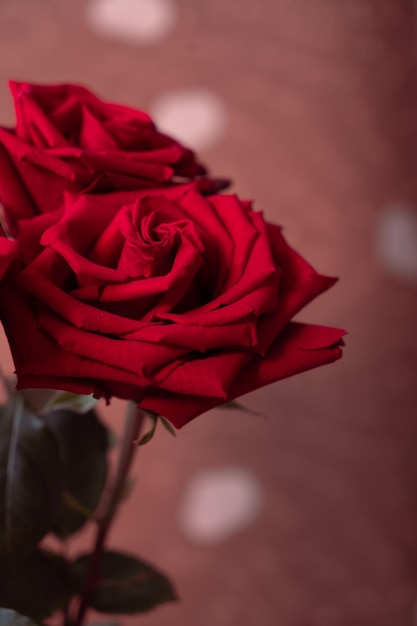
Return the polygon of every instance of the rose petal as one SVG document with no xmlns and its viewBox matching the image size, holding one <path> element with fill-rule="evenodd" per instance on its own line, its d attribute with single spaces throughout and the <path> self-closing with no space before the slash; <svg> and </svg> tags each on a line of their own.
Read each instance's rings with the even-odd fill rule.
<svg viewBox="0 0 417 626">
<path fill-rule="evenodd" d="M 230 389 L 227 397 L 228 401 L 273 382 L 334 361 L 341 357 L 340 339 L 346 332 L 337 329 L 291 323 L 280 336 L 265 357 L 257 357 L 252 360 L 237 378 L 235 383 Z M 198 415 L 220 404 L 226 400 L 170 393 L 155 388 L 148 392 L 139 405 L 143 409 L 153 411 L 169 419 L 178 429 Z"/>
</svg>

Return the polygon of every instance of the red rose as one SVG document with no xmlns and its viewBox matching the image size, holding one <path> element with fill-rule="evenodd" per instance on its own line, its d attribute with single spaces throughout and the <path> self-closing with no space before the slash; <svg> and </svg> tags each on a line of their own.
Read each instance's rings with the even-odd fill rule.
<svg viewBox="0 0 417 626">
<path fill-rule="evenodd" d="M 0 288 L 1 315 L 12 350 L 18 377 L 18 387 L 54 388 L 109 397 L 113 395 L 138 401 L 139 406 L 166 416 L 178 427 L 205 411 L 263 385 L 340 358 L 341 330 L 289 322 L 305 304 L 335 283 L 333 279 L 319 275 L 285 242 L 278 227 L 265 222 L 261 213 L 252 211 L 250 204 L 232 196 L 201 197 L 193 184 L 161 191 L 82 196 L 63 209 L 21 222 L 15 257 Z"/>
<path fill-rule="evenodd" d="M 167 186 L 179 181 L 190 180 L 206 174 L 205 168 L 197 162 L 192 151 L 157 130 L 148 114 L 124 106 L 103 102 L 83 87 L 74 85 L 42 86 L 11 82 L 11 90 L 14 97 L 17 121 L 15 129 L 0 128 L 0 200 L 11 223 L 20 218 L 26 218 L 58 208 L 62 204 L 63 192 L 125 190 Z M 219 191 L 228 185 L 228 181 L 202 178 L 199 183 L 202 191 L 208 193 Z"/>
<path fill-rule="evenodd" d="M 15 242 L 8 239 L 0 232 L 0 278 L 2 277 L 6 270 L 14 255 L 15 249 L 17 244 Z"/>
</svg>

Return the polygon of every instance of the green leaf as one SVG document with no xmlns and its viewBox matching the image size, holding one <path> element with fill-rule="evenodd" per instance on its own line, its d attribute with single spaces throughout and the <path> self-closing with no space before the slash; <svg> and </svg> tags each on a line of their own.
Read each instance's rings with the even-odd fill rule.
<svg viewBox="0 0 417 626">
<path fill-rule="evenodd" d="M 5 571 L 1 566 L 0 585 L 0 605 L 18 611 L 35 619 L 41 619 L 50 615 L 56 610 L 65 608 L 74 593 L 70 578 L 69 565 L 66 561 L 57 555 L 43 551 L 37 551 L 31 557 L 21 568 L 13 573 Z"/>
<path fill-rule="evenodd" d="M 39 626 L 36 622 L 12 610 L 0 608 L 0 626 Z"/>
<path fill-rule="evenodd" d="M 69 392 L 61 392 L 58 396 L 54 398 L 50 406 L 45 408 L 45 412 L 58 409 L 62 410 L 66 409 L 66 410 L 81 414 L 86 414 L 94 408 L 98 401 L 92 394 L 86 395 L 80 394 L 76 394 Z"/>
<path fill-rule="evenodd" d="M 59 446 L 53 434 L 42 419 L 33 414 L 24 406 L 23 397 L 17 392 L 8 404 L 0 408 L 0 559 L 11 564 L 16 564 L 22 559 L 28 557 L 42 537 L 53 527 L 58 517 L 61 497 L 62 477 L 62 467 L 59 451 Z"/>
<path fill-rule="evenodd" d="M 60 517 L 54 531 L 60 538 L 64 539 L 79 530 L 94 513 L 99 503 L 107 481 L 108 470 L 107 453 L 109 439 L 107 429 L 98 419 L 94 411 L 82 415 L 68 410 L 60 409 L 49 412 L 44 419 L 59 441 L 64 468 L 64 489 Z"/>
<path fill-rule="evenodd" d="M 241 410 L 240 411 L 248 413 L 254 415 L 266 417 L 264 413 L 253 410 L 236 401 L 237 400 L 233 400 L 222 404 L 217 407 L 217 408 L 222 409 Z"/>
<path fill-rule="evenodd" d="M 136 445 L 141 446 L 145 445 L 153 439 L 155 433 L 158 420 L 158 416 L 155 414 L 148 413 L 149 420 L 151 421 L 151 426 L 150 430 L 146 433 L 139 439 L 135 441 Z"/>
<path fill-rule="evenodd" d="M 160 416 L 160 419 L 164 427 L 172 436 L 176 437 L 176 432 L 174 428 L 170 422 L 164 417 Z"/>
<path fill-rule="evenodd" d="M 236 410 L 243 410 L 246 408 L 238 402 L 233 400 L 231 401 L 229 401 L 220 405 L 219 404 L 219 408 L 233 409 Z"/>
<path fill-rule="evenodd" d="M 177 600 L 176 595 L 170 582 L 163 574 L 147 563 L 125 554 L 111 551 L 104 553 L 101 564 L 98 584 L 92 598 L 91 605 L 97 611 L 110 614 L 130 614 L 141 613 L 151 610 L 160 604 Z M 81 592 L 84 585 L 90 555 L 82 555 L 73 565 L 76 585 Z"/>
<path fill-rule="evenodd" d="M 25 401 L 29 408 L 38 414 L 45 414 L 51 411 L 59 409 L 64 409 L 78 413 L 84 414 L 91 410 L 97 404 L 98 400 L 94 398 L 92 394 L 88 395 L 78 394 L 63 391 L 48 389 L 26 389 L 20 392 L 24 395 Z"/>
<path fill-rule="evenodd" d="M 163 424 L 164 428 L 172 435 L 176 438 L 176 432 L 174 428 L 169 421 L 165 418 L 153 412 L 146 411 L 149 419 L 151 422 L 151 426 L 150 430 L 146 433 L 139 439 L 135 441 L 136 445 L 141 446 L 145 445 L 153 439 L 156 429 L 159 420 Z"/>
</svg>

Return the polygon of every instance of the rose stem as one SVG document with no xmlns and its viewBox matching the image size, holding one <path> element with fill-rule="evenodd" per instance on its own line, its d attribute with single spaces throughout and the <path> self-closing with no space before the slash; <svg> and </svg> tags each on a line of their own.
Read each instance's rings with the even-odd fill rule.
<svg viewBox="0 0 417 626">
<path fill-rule="evenodd" d="M 97 580 L 102 556 L 109 529 L 116 514 L 118 505 L 122 496 L 126 481 L 137 447 L 134 441 L 138 438 L 146 413 L 130 403 L 127 412 L 118 465 L 113 485 L 100 515 L 97 520 L 97 530 L 94 548 L 90 559 L 86 582 L 74 623 L 74 626 L 82 626 Z"/>
</svg>

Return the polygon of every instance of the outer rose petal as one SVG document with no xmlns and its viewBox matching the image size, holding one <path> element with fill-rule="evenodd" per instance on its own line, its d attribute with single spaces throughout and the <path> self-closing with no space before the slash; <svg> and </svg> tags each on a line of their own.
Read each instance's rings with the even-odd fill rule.
<svg viewBox="0 0 417 626">
<path fill-rule="evenodd" d="M 341 340 L 346 331 L 326 327 L 291 323 L 278 338 L 264 357 L 255 357 L 239 374 L 226 397 L 220 400 L 202 396 L 181 395 L 157 389 L 153 389 L 139 402 L 139 406 L 144 409 L 153 411 L 169 419 L 178 429 L 198 415 L 224 402 L 230 401 L 244 394 L 271 383 L 334 361 L 342 357 Z"/>
<path fill-rule="evenodd" d="M 0 280 L 6 271 L 14 256 L 14 252 L 16 248 L 16 245 L 14 241 L 8 239 L 4 236 L 0 236 Z"/>
<path fill-rule="evenodd" d="M 4 208 L 6 217 L 12 211 L 15 219 L 30 217 L 34 214 L 34 207 L 30 197 L 23 185 L 17 169 L 5 148 L 0 143 L 0 200 Z M 0 130 L 0 141 L 1 139 L 1 128 Z"/>
</svg>

